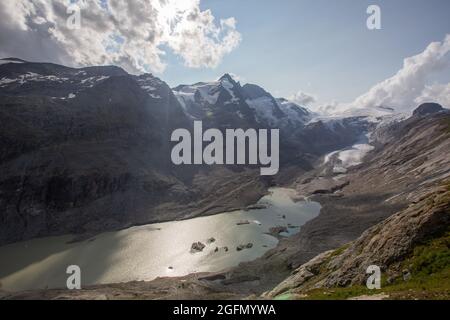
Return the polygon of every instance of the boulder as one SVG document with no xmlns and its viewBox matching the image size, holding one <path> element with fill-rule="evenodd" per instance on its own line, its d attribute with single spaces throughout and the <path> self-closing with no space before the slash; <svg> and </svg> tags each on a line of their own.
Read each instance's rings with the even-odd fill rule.
<svg viewBox="0 0 450 320">
<path fill-rule="evenodd" d="M 253 244 L 251 243 L 247 243 L 249 244 L 242 244 L 237 246 L 236 249 L 237 251 L 241 251 L 245 249 L 249 249 L 253 247 Z"/>
<path fill-rule="evenodd" d="M 191 247 L 191 252 L 202 252 L 205 247 L 205 243 L 204 245 L 203 243 L 199 241 L 200 242 L 194 242 Z"/>
</svg>

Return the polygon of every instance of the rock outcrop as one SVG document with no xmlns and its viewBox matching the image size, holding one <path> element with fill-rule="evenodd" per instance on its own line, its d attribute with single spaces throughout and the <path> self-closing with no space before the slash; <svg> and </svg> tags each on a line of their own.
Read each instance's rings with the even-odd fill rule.
<svg viewBox="0 0 450 320">
<path fill-rule="evenodd" d="M 340 249 L 328 251 L 318 256 L 296 269 L 293 274 L 266 295 L 273 297 L 286 292 L 299 292 L 317 288 L 344 287 L 354 285 L 364 284 L 367 277 L 366 271 L 369 266 L 378 265 L 388 278 L 393 275 L 401 273 L 400 263 L 417 245 L 434 236 L 441 234 L 450 227 L 450 182 L 443 186 L 433 188 L 430 193 L 417 201 L 404 210 L 392 216 L 364 232 L 359 238 Z M 404 273 L 410 278 L 412 274 L 408 271 Z"/>
<path fill-rule="evenodd" d="M 423 103 L 417 108 L 413 111 L 413 115 L 416 116 L 424 116 L 435 113 L 439 112 L 444 111 L 444 109 L 440 104 L 434 103 Z"/>
</svg>

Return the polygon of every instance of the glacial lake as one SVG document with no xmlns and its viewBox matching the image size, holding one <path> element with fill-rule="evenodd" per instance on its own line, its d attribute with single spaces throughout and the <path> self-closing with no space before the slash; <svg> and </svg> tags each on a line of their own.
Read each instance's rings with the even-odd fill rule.
<svg viewBox="0 0 450 320">
<path fill-rule="evenodd" d="M 242 210 L 186 220 L 152 224 L 134 227 L 118 231 L 102 233 L 89 240 L 71 243 L 74 235 L 40 238 L 8 245 L 0 247 L 0 282 L 2 290 L 15 291 L 43 288 L 65 288 L 67 277 L 66 270 L 69 265 L 78 265 L 81 269 L 81 285 L 102 284 L 155 279 L 156 277 L 181 276 L 196 272 L 216 272 L 237 265 L 241 262 L 254 260 L 278 244 L 278 240 L 267 232 L 271 227 L 286 226 L 288 231 L 280 234 L 284 236 L 289 236 L 299 231 L 299 227 L 320 213 L 320 203 L 308 201 L 293 202 L 292 198 L 295 194 L 294 190 L 283 188 L 272 188 L 268 194 L 257 203 L 267 205 L 265 209 Z M 191 244 L 198 241 L 206 245 L 202 252 L 191 253 Z M 251 243 L 252 247 L 238 251 L 237 246 Z M 212 238 L 216 239 L 211 244 L 207 241 Z"/>
</svg>

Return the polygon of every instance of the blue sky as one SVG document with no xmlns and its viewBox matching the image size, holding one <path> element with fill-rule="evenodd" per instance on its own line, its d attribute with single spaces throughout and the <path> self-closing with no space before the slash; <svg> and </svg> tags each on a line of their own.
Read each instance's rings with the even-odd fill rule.
<svg viewBox="0 0 450 320">
<path fill-rule="evenodd" d="M 223 73 L 230 72 L 238 75 L 242 81 L 259 84 L 277 96 L 289 97 L 299 90 L 316 95 L 320 102 L 338 101 L 343 102 L 350 101 L 366 91 L 375 84 L 395 74 L 402 66 L 404 58 L 420 53 L 433 41 L 442 41 L 450 30 L 450 0 L 380 0 L 376 1 L 354 0 L 225 0 L 203 0 L 201 4 L 202 10 L 211 9 L 216 19 L 234 17 L 237 21 L 237 30 L 242 34 L 242 42 L 234 51 L 225 56 L 218 67 L 194 69 L 185 67 L 182 60 L 169 52 L 166 57 L 168 64 L 167 68 L 160 76 L 172 86 L 182 83 L 186 84 L 215 79 Z M 366 26 L 367 15 L 366 10 L 371 3 L 381 6 L 382 22 L 382 30 L 368 30 Z M 450 75 L 443 72 L 433 76 L 438 82 L 450 82 Z"/>
<path fill-rule="evenodd" d="M 52 0 L 52 7 L 47 0 L 16 0 L 12 1 L 0 1 L 0 57 L 18 57 L 26 60 L 53 62 L 75 67 L 98 65 L 117 65 L 134 74 L 151 71 L 172 86 L 213 80 L 225 73 L 234 73 L 244 82 L 259 84 L 277 97 L 290 98 L 300 91 L 294 100 L 317 111 L 330 112 L 351 107 L 363 108 L 383 105 L 411 108 L 424 101 L 432 100 L 450 107 L 450 0 L 170 0 L 96 1 L 69 0 L 78 6 L 79 22 L 74 28 L 67 26 L 71 19 L 67 0 Z M 369 30 L 366 25 L 368 5 L 381 6 L 381 30 Z M 314 105 L 308 104 L 309 94 L 317 98 Z M 413 57 L 408 65 L 403 67 L 404 58 Z"/>
</svg>

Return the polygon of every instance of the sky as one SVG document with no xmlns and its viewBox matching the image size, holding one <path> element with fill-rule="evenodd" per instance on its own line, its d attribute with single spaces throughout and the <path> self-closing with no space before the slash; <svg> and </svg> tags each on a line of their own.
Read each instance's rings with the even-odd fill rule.
<svg viewBox="0 0 450 320">
<path fill-rule="evenodd" d="M 338 1 L 326 0 L 226 0 L 208 0 L 203 2 L 203 7 L 216 12 L 216 18 L 233 16 L 237 21 L 237 29 L 242 35 L 242 41 L 238 48 L 228 55 L 216 69 L 203 69 L 184 72 L 180 64 L 170 64 L 164 76 L 165 80 L 172 84 L 179 83 L 192 83 L 206 79 L 211 79 L 224 72 L 230 72 L 236 74 L 246 82 L 256 83 L 277 96 L 290 97 L 298 91 L 309 93 L 324 103 L 333 100 L 347 102 L 366 92 L 373 85 L 395 74 L 401 67 L 405 58 L 422 52 L 430 42 L 443 40 L 450 31 L 450 0 L 390 0 L 386 1 L 342 0 Z M 370 4 L 379 4 L 381 11 L 381 30 L 368 30 L 366 24 L 367 15 L 366 10 Z M 450 82 L 450 74 L 449 69 L 435 76 L 438 82 Z"/>
<path fill-rule="evenodd" d="M 367 106 L 396 104 L 405 106 L 433 97 L 444 103 L 450 103 L 450 36 L 450 1 L 444 0 L 189 0 L 138 0 L 130 1 L 108 0 L 22 0 L 12 1 L 0 0 L 0 56 L 13 56 L 34 61 L 48 61 L 75 66 L 111 64 L 118 65 L 133 73 L 152 72 L 172 86 L 216 79 L 225 73 L 230 73 L 243 83 L 256 83 L 276 96 L 290 98 L 318 110 L 342 109 L 351 106 Z M 377 4 L 381 10 L 381 30 L 369 30 L 366 25 L 368 5 Z M 77 4 L 80 9 L 80 28 L 70 29 L 66 24 L 70 2 Z"/>
</svg>

